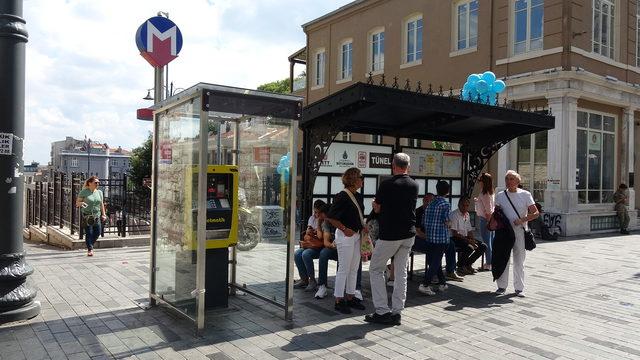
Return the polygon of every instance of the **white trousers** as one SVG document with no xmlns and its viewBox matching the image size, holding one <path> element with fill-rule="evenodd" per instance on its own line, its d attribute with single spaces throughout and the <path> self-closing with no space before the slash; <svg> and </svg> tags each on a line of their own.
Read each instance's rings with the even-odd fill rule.
<svg viewBox="0 0 640 360">
<path fill-rule="evenodd" d="M 343 298 L 345 294 L 353 295 L 355 293 L 357 276 L 357 272 L 360 262 L 360 234 L 356 232 L 353 236 L 347 237 L 341 230 L 336 229 L 334 241 L 336 245 L 338 256 L 338 267 L 335 279 L 334 294 L 335 298 Z"/>
<path fill-rule="evenodd" d="M 524 264 L 526 256 L 526 252 L 524 242 L 524 232 L 522 226 L 514 227 L 515 241 L 512 251 L 513 267 L 513 278 L 514 289 L 517 291 L 524 291 L 525 284 L 524 279 Z M 509 268 L 511 261 L 509 261 L 503 273 L 497 281 L 497 287 L 505 289 L 508 287 L 509 277 Z"/>
<path fill-rule="evenodd" d="M 382 315 L 391 311 L 394 314 L 401 313 L 405 306 L 407 287 L 407 266 L 410 250 L 414 243 L 415 237 L 405 239 L 392 241 L 380 239 L 376 241 L 369 268 L 372 297 L 376 313 Z M 394 284 L 391 305 L 391 310 L 389 306 L 384 275 L 387 262 L 392 257 L 394 257 Z"/>
</svg>

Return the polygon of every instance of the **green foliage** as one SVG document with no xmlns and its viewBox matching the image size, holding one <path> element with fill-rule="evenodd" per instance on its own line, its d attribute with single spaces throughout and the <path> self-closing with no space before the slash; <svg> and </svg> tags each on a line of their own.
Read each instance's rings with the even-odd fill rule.
<svg viewBox="0 0 640 360">
<path fill-rule="evenodd" d="M 275 93 L 286 94 L 290 93 L 290 78 L 285 79 L 263 84 L 257 87 L 257 90 L 266 91 Z"/>
<path fill-rule="evenodd" d="M 139 193 L 146 193 L 150 190 L 143 186 L 143 179 L 151 177 L 152 167 L 152 135 L 150 132 L 146 141 L 140 146 L 132 150 L 132 154 L 130 160 L 130 164 L 129 181 L 134 190 Z"/>
</svg>

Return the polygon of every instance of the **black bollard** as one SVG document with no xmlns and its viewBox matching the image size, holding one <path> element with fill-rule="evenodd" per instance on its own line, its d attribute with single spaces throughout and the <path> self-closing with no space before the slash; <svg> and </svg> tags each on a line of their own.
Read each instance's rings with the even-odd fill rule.
<svg viewBox="0 0 640 360">
<path fill-rule="evenodd" d="M 22 226 L 24 178 L 22 173 L 23 165 L 24 115 L 25 89 L 25 45 L 28 39 L 23 12 L 23 0 L 1 0 L 0 5 L 0 154 L 0 205 L 0 268 L 0 323 L 4 323 L 32 318 L 40 313 L 40 303 L 34 301 L 37 291 L 27 277 L 33 273 L 33 268 L 26 263 L 23 245 Z"/>
</svg>

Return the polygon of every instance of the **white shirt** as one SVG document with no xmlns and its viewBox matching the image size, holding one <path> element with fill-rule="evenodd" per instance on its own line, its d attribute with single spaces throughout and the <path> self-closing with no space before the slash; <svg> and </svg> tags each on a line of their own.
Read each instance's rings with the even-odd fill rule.
<svg viewBox="0 0 640 360">
<path fill-rule="evenodd" d="M 319 220 L 317 217 L 312 214 L 309 218 L 308 223 L 307 225 L 311 227 L 315 230 L 318 230 Z"/>
<path fill-rule="evenodd" d="M 467 236 L 468 232 L 472 231 L 472 226 L 471 228 L 469 213 L 463 214 L 458 208 L 450 213 L 450 226 L 451 230 L 454 230 L 462 236 L 465 237 Z"/>
<path fill-rule="evenodd" d="M 500 206 L 514 228 L 517 226 L 512 223 L 517 219 L 525 217 L 528 213 L 528 207 L 535 204 L 535 203 L 530 192 L 518 188 L 516 192 L 509 192 L 508 190 L 499 192 L 496 196 L 495 203 L 496 206 Z M 516 213 L 508 200 L 511 200 L 517 211 Z M 505 197 L 509 196 L 509 199 Z"/>
</svg>

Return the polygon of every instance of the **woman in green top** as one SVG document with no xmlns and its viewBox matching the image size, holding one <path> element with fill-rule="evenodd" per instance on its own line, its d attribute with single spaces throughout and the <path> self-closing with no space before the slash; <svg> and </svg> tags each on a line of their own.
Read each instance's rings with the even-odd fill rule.
<svg viewBox="0 0 640 360">
<path fill-rule="evenodd" d="M 80 208 L 85 228 L 85 239 L 88 251 L 87 256 L 93 256 L 93 246 L 101 232 L 101 223 L 106 220 L 106 213 L 104 204 L 102 191 L 97 189 L 99 184 L 99 180 L 95 175 L 86 180 L 83 188 L 78 195 L 76 202 L 76 207 Z"/>
</svg>

